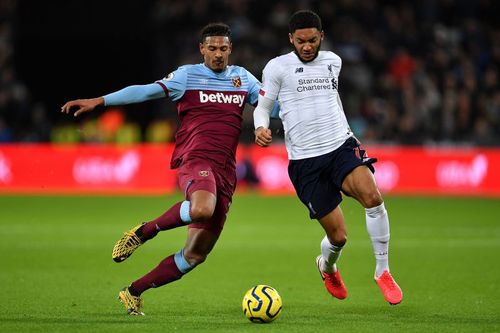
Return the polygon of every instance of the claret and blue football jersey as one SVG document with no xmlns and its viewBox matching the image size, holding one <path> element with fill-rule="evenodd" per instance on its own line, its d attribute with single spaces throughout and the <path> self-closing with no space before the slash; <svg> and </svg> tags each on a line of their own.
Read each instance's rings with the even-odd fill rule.
<svg viewBox="0 0 500 333">
<path fill-rule="evenodd" d="M 162 86 L 167 97 L 176 103 L 178 113 L 180 121 L 180 126 L 176 134 L 176 147 L 172 156 L 171 165 L 175 169 L 183 160 L 187 160 L 191 156 L 195 156 L 209 159 L 222 166 L 229 166 L 234 167 L 236 150 L 241 130 L 242 113 L 246 103 L 256 105 L 260 88 L 260 82 L 244 68 L 237 66 L 228 66 L 225 71 L 219 73 L 213 71 L 203 64 L 182 66 L 161 80 L 155 82 Z"/>
</svg>

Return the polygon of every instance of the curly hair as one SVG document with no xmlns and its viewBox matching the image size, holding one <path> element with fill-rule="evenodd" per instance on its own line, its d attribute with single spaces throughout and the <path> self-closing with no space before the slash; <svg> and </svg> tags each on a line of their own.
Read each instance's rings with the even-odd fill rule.
<svg viewBox="0 0 500 333">
<path fill-rule="evenodd" d="M 294 33 L 297 29 L 310 28 L 317 28 L 318 32 L 322 30 L 322 25 L 321 18 L 314 12 L 310 10 L 299 10 L 292 15 L 289 21 L 289 32 Z"/>
</svg>

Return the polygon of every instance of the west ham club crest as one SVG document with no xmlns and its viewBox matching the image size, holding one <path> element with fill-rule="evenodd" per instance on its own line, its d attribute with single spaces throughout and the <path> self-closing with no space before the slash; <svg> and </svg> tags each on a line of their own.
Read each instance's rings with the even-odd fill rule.
<svg viewBox="0 0 500 333">
<path fill-rule="evenodd" d="M 233 86 L 237 88 L 241 87 L 241 80 L 239 76 L 238 77 L 232 78 L 232 82 Z"/>
</svg>

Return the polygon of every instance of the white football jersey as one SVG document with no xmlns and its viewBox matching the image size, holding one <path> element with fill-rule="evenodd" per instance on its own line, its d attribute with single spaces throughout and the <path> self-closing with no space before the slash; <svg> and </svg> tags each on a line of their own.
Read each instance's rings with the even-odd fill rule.
<svg viewBox="0 0 500 333">
<path fill-rule="evenodd" d="M 341 68 L 341 58 L 333 52 L 321 50 L 315 60 L 307 63 L 302 62 L 294 52 L 277 57 L 269 61 L 263 71 L 263 86 L 261 90 L 262 95 L 273 100 L 278 99 L 280 106 L 280 115 L 285 131 L 285 142 L 289 159 L 294 160 L 323 155 L 336 149 L 344 143 L 352 134 L 344 113 L 338 92 L 338 79 Z"/>
</svg>

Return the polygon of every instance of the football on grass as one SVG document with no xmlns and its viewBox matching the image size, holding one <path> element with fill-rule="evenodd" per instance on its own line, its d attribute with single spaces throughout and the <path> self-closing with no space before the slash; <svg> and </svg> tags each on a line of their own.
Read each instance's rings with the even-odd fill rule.
<svg viewBox="0 0 500 333">
<path fill-rule="evenodd" d="M 250 321 L 258 323 L 269 323 L 276 319 L 281 312 L 282 306 L 282 299 L 276 290 L 270 286 L 266 285 L 258 285 L 246 291 L 242 303 L 243 312 Z"/>
</svg>

